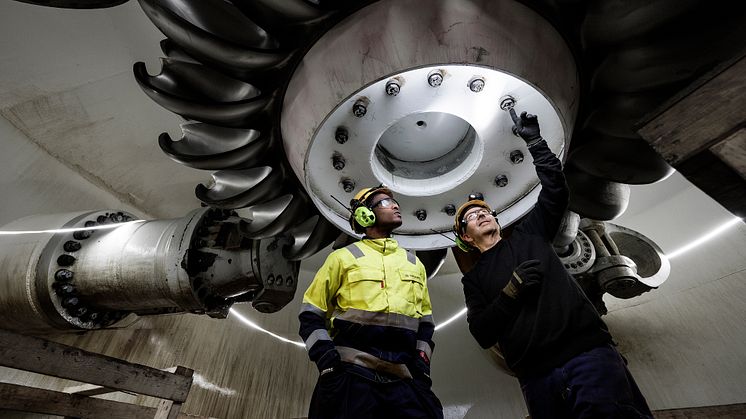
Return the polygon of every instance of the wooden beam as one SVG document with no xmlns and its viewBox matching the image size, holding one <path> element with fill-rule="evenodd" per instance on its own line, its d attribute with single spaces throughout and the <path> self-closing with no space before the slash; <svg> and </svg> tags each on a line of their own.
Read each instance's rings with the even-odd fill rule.
<svg viewBox="0 0 746 419">
<path fill-rule="evenodd" d="M 723 419 L 742 418 L 746 417 L 746 404 L 734 404 L 730 405 L 725 405 L 672 409 L 660 410 L 653 412 L 656 419 Z"/>
<path fill-rule="evenodd" d="M 742 52 L 733 60 L 714 70 L 657 109 L 641 123 L 638 132 L 670 164 L 675 166 L 701 151 L 710 148 L 743 128 L 746 121 L 746 57 Z"/>
<path fill-rule="evenodd" d="M 182 405 L 180 402 L 176 402 L 169 400 L 162 400 L 159 404 L 155 414 L 154 419 L 176 419 L 179 415 Z M 193 373 L 193 370 L 180 366 L 178 366 L 174 374 L 185 376 L 192 377 Z"/>
<path fill-rule="evenodd" d="M 122 419 L 153 418 L 156 409 L 131 404 L 100 399 L 74 394 L 70 394 L 36 388 L 4 383 L 0 383 L 0 409 L 4 409 L 43 414 L 48 414 L 82 418 L 100 418 L 104 416 L 108 419 Z"/>
<path fill-rule="evenodd" d="M 29 336 L 21 335 L 0 329 L 0 365 L 4 366 L 72 380 L 90 383 L 118 390 L 123 390 L 184 403 L 187 397 L 192 381 L 191 373 L 187 375 L 161 371 L 157 369 L 127 362 L 122 360 Z"/>
</svg>

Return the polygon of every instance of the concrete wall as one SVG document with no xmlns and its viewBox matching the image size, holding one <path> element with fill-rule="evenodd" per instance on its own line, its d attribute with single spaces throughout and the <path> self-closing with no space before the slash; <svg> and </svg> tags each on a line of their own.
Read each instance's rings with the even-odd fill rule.
<svg viewBox="0 0 746 419">
<path fill-rule="evenodd" d="M 61 213 L 80 210 L 109 208 L 126 210 L 141 216 L 147 215 L 138 209 L 125 204 L 101 187 L 87 180 L 72 168 L 61 163 L 32 142 L 5 119 L 0 116 L 0 194 L 4 203 L 0 207 L 0 226 L 19 218 L 34 214 Z M 41 230 L 49 226 L 38 226 Z"/>
</svg>

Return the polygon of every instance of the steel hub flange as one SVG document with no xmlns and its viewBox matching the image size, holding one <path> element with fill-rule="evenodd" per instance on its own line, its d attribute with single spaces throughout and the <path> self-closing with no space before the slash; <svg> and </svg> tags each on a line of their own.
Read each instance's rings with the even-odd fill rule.
<svg viewBox="0 0 746 419">
<path fill-rule="evenodd" d="M 394 237 L 411 250 L 448 247 L 454 243 L 440 232 L 451 236 L 452 208 L 463 202 L 469 194 L 479 192 L 498 211 L 501 224 L 508 225 L 523 215 L 536 203 L 538 179 L 523 141 L 512 133 L 512 120 L 500 105 L 514 102 L 516 108 L 540 115 L 542 134 L 554 152 L 563 157 L 574 120 L 578 78 L 569 51 L 553 27 L 529 9 L 512 1 L 481 2 L 478 8 L 464 7 L 459 1 L 430 1 L 426 12 L 414 1 L 381 1 L 363 9 L 329 31 L 309 51 L 291 79 L 284 101 L 282 124 L 284 143 L 289 162 L 323 215 L 342 230 L 351 233 L 346 205 L 358 189 L 382 183 L 393 189 L 401 206 L 404 224 Z M 532 56 L 514 53 L 523 42 L 530 42 L 529 48 L 551 49 L 554 62 L 538 61 Z M 479 19 L 480 9 L 492 16 L 505 16 L 501 21 Z"/>
</svg>

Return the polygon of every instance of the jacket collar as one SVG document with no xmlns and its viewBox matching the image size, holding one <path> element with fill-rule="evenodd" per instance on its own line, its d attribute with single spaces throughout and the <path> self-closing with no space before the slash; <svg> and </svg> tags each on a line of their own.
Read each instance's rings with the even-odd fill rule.
<svg viewBox="0 0 746 419">
<path fill-rule="evenodd" d="M 394 253 L 398 248 L 398 243 L 395 239 L 389 238 L 381 238 L 377 239 L 367 238 L 363 238 L 360 242 L 379 253 L 384 255 L 388 255 Z"/>
</svg>

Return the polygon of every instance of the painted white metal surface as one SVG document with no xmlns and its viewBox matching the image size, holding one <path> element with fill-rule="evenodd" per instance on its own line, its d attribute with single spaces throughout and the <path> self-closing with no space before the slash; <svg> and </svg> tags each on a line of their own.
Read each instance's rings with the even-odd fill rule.
<svg viewBox="0 0 746 419">
<path fill-rule="evenodd" d="M 532 208 L 539 190 L 531 160 L 523 142 L 511 133 L 511 118 L 499 108 L 500 98 L 509 94 L 518 100 L 517 109 L 539 114 L 543 134 L 554 151 L 562 155 L 573 127 L 577 103 L 578 83 L 575 65 L 570 51 L 554 28 L 536 13 L 514 1 L 432 1 L 425 8 L 420 1 L 380 1 L 357 12 L 327 33 L 311 48 L 290 81 L 282 113 L 282 129 L 285 149 L 292 167 L 324 215 L 337 226 L 351 234 L 347 212 L 330 194 L 346 204 L 358 188 L 384 183 L 395 191 L 402 207 L 403 225 L 395 236 L 406 248 L 421 249 L 451 246 L 454 242 L 438 233 L 450 234 L 452 219 L 443 207 L 463 203 L 470 193 L 480 192 L 500 213 L 501 222 L 506 226 Z M 473 128 L 474 141 L 429 128 L 428 121 L 449 117 L 459 122 L 458 128 Z M 388 80 L 397 79 L 401 87 L 399 94 L 391 97 L 384 92 Z M 439 69 L 445 74 L 439 87 L 428 85 L 428 74 Z M 342 145 L 334 140 L 338 127 L 347 128 L 349 140 Z M 393 163 L 379 157 L 382 146 L 405 163 Z M 522 150 L 525 162 L 513 165 L 508 157 L 513 150 Z M 368 109 L 362 117 L 353 116 L 352 107 L 360 100 Z M 345 167 L 338 171 L 332 164 L 333 155 L 345 157 Z M 475 92 L 470 89 L 471 80 L 484 78 L 483 90 Z M 507 187 L 495 187 L 495 176 L 508 175 Z M 428 217 L 424 221 L 415 216 L 416 210 L 425 210 Z M 341 188 L 345 180 L 354 182 L 355 187 Z M 388 148 L 398 137 L 401 147 Z M 437 161 L 426 160 L 445 151 Z M 528 51 L 546 51 L 540 57 Z M 499 21 L 485 16 L 500 16 Z"/>
</svg>

